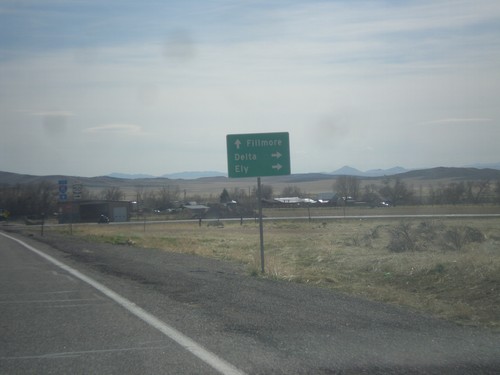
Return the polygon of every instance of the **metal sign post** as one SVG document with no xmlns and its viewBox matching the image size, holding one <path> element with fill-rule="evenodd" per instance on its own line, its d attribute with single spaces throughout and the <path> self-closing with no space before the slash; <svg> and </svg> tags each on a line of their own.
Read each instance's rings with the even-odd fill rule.
<svg viewBox="0 0 500 375">
<path fill-rule="evenodd" d="M 257 178 L 258 194 L 258 201 L 259 223 L 260 245 L 261 267 L 261 272 L 264 273 L 265 271 L 264 248 L 264 241 L 263 226 L 262 205 L 262 199 L 261 178 L 259 177 Z"/>
<path fill-rule="evenodd" d="M 273 176 L 288 175 L 291 173 L 290 160 L 289 133 L 284 132 L 282 133 L 233 134 L 226 136 L 228 168 L 228 177 L 233 178 L 257 177 L 259 222 L 261 266 L 261 272 L 265 273 L 264 252 L 263 221 L 262 214 L 262 195 L 261 176 Z"/>
</svg>

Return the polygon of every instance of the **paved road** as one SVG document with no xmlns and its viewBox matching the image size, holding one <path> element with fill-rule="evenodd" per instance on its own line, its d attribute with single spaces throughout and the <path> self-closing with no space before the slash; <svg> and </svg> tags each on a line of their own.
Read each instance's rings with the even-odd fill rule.
<svg viewBox="0 0 500 375">
<path fill-rule="evenodd" d="M 67 374 L 140 374 L 171 373 L 186 374 L 217 373 L 212 368 L 189 353 L 156 329 L 138 319 L 98 290 L 13 241 L 0 235 L 0 374 L 42 374 L 46 373 Z"/>
<path fill-rule="evenodd" d="M 195 344 L 238 372 L 250 374 L 408 374 L 496 374 L 500 372 L 500 335 L 479 329 L 462 327 L 383 304 L 371 302 L 304 285 L 266 280 L 248 276 L 238 265 L 181 254 L 92 243 L 63 237 L 45 236 L 41 243 L 29 238 L 23 240 L 48 255 L 70 266 L 139 307 L 159 321 L 193 340 Z M 183 346 L 112 299 L 106 293 L 83 282 L 73 274 L 54 265 L 25 247 L 0 235 L 0 373 L 35 373 L 206 374 L 222 372 Z"/>
<path fill-rule="evenodd" d="M 366 220 L 389 219 L 429 219 L 446 218 L 450 219 L 469 218 L 495 218 L 500 217 L 500 213 L 494 213 L 486 214 L 482 213 L 472 214 L 390 214 L 368 215 L 353 215 L 350 213 L 346 215 L 336 215 L 306 216 L 285 216 L 263 217 L 263 221 L 297 220 L 301 221 L 310 220 L 357 220 L 361 219 Z M 168 224 L 179 223 L 188 223 L 186 222 L 198 223 L 200 219 L 182 219 L 178 220 L 151 220 L 147 221 L 141 220 L 135 220 L 123 222 L 110 222 L 109 225 L 114 226 L 143 225 Z M 204 224 L 209 221 L 236 222 L 243 220 L 240 218 L 223 218 L 219 219 L 203 219 Z M 73 223 L 74 226 L 89 226 L 97 225 L 96 221 L 91 223 Z M 11 227 L 23 228 L 26 224 L 16 224 L 15 222 L 10 224 Z M 46 223 L 45 227 L 58 227 L 62 224 Z M 242 218 L 245 222 L 258 220 L 257 218 L 251 217 Z"/>
</svg>

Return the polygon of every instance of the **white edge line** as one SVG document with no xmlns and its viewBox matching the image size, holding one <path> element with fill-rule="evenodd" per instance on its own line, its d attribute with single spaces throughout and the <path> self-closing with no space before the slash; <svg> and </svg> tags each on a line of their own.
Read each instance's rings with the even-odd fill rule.
<svg viewBox="0 0 500 375">
<path fill-rule="evenodd" d="M 150 325 L 177 343 L 182 347 L 224 375 L 244 375 L 246 374 L 234 366 L 203 347 L 187 336 L 157 318 L 132 302 L 116 293 L 102 284 L 85 275 L 78 271 L 20 240 L 4 233 L 0 232 L 1 235 L 16 242 L 84 282 L 90 285 L 111 299 L 131 313 Z"/>
</svg>

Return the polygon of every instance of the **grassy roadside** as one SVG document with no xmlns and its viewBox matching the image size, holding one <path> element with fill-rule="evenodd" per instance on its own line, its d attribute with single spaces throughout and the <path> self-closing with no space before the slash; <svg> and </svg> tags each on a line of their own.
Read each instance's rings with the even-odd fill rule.
<svg viewBox="0 0 500 375">
<path fill-rule="evenodd" d="M 406 306 L 463 324 L 484 326 L 500 330 L 500 218 L 406 219 L 404 221 L 388 218 L 364 220 L 357 219 L 298 221 L 265 221 L 266 277 L 313 284 L 372 299 Z M 73 235 L 123 245 L 132 244 L 146 248 L 160 248 L 168 251 L 183 252 L 241 262 L 246 265 L 250 274 L 260 275 L 260 263 L 258 225 L 250 220 L 241 225 L 237 222 L 224 223 L 224 227 L 194 223 L 165 223 L 117 226 L 111 225 L 73 226 Z M 67 227 L 49 227 L 47 230 L 68 231 Z"/>
</svg>

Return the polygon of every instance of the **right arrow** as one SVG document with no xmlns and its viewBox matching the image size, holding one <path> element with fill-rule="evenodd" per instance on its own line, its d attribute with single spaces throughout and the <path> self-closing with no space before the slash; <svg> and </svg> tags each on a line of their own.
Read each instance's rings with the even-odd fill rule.
<svg viewBox="0 0 500 375">
<path fill-rule="evenodd" d="M 277 151 L 276 153 L 271 154 L 272 157 L 276 157 L 278 160 L 282 155 L 281 153 Z"/>
<path fill-rule="evenodd" d="M 278 164 L 272 166 L 272 168 L 278 170 L 278 171 L 282 168 L 282 164 L 281 166 L 278 162 Z"/>
</svg>

